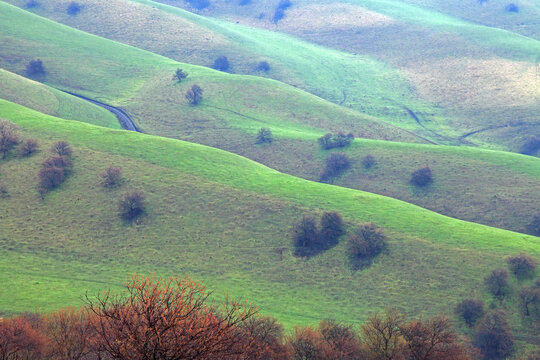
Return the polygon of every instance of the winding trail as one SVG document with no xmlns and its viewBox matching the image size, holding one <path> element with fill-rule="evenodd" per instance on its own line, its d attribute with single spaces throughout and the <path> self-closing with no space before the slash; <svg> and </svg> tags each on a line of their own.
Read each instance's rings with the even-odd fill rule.
<svg viewBox="0 0 540 360">
<path fill-rule="evenodd" d="M 130 117 L 127 113 L 120 109 L 104 103 L 85 97 L 81 95 L 66 91 L 62 90 L 60 91 L 82 99 L 101 107 L 109 111 L 114 114 L 117 118 L 122 128 L 129 131 L 141 132 L 134 123 Z"/>
<path fill-rule="evenodd" d="M 492 130 L 504 128 L 511 128 L 527 126 L 540 126 L 540 123 L 535 123 L 519 122 L 517 123 L 510 123 L 499 125 L 494 125 L 480 129 L 466 133 L 460 136 L 459 139 L 463 139 L 470 136 L 478 133 L 487 131 Z"/>
</svg>

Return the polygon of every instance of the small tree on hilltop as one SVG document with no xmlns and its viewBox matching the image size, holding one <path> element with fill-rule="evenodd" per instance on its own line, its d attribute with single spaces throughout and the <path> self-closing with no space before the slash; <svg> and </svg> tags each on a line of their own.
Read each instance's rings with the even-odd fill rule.
<svg viewBox="0 0 540 360">
<path fill-rule="evenodd" d="M 512 334 L 504 311 L 500 309 L 495 309 L 489 311 L 478 323 L 475 330 L 475 344 L 479 349 L 484 357 L 491 360 L 504 359 L 512 354 L 514 345 L 514 338 Z"/>
<path fill-rule="evenodd" d="M 508 273 L 506 269 L 495 269 L 484 279 L 484 283 L 487 287 L 491 294 L 497 298 L 501 299 L 508 294 L 509 290 L 510 290 L 508 280 Z"/>
<path fill-rule="evenodd" d="M 188 101 L 191 105 L 198 105 L 202 100 L 203 90 L 196 84 L 195 84 L 186 92 L 185 96 Z"/>
<path fill-rule="evenodd" d="M 119 213 L 121 218 L 127 221 L 131 221 L 134 220 L 140 216 L 145 212 L 145 198 L 144 194 L 139 191 L 133 191 L 126 194 L 119 204 Z"/>
<path fill-rule="evenodd" d="M 374 257 L 380 254 L 387 247 L 387 239 L 381 229 L 374 223 L 368 223 L 359 227 L 349 238 L 347 244 L 348 254 L 352 267 L 356 269 L 369 265 Z"/>
<path fill-rule="evenodd" d="M 534 276 L 537 265 L 537 261 L 530 256 L 524 253 L 520 254 L 520 255 L 507 258 L 506 260 L 511 270 L 518 279 L 522 279 Z"/>
<path fill-rule="evenodd" d="M 411 183 L 416 186 L 421 187 L 427 186 L 429 184 L 433 181 L 432 176 L 432 172 L 430 168 L 426 166 L 415 171 L 411 174 Z"/>
<path fill-rule="evenodd" d="M 19 154 L 23 157 L 27 157 L 34 153 L 39 149 L 39 145 L 37 141 L 33 139 L 27 139 L 20 145 L 19 150 Z"/>
<path fill-rule="evenodd" d="M 0 151 L 2 154 L 3 159 L 5 159 L 10 151 L 19 143 L 18 129 L 17 125 L 7 120 L 0 119 Z"/>
<path fill-rule="evenodd" d="M 64 156 L 69 157 L 71 156 L 73 151 L 71 147 L 67 141 L 59 141 L 54 144 L 53 145 L 51 149 L 52 152 L 57 154 L 60 156 Z"/>
<path fill-rule="evenodd" d="M 34 59 L 29 62 L 26 67 L 26 75 L 30 77 L 38 76 L 40 75 L 44 75 L 45 73 L 46 72 L 41 59 Z"/>
<path fill-rule="evenodd" d="M 188 77 L 188 73 L 184 72 L 182 69 L 178 68 L 176 71 L 174 77 L 172 78 L 179 81 L 177 82 L 180 82 Z"/>
<path fill-rule="evenodd" d="M 273 140 L 273 138 L 271 130 L 268 128 L 264 128 L 263 126 L 258 132 L 256 138 L 256 144 L 267 143 L 271 143 Z"/>
<path fill-rule="evenodd" d="M 462 301 L 457 305 L 454 312 L 464 320 L 468 327 L 472 327 L 478 319 L 482 317 L 484 313 L 484 306 L 482 301 L 470 299 L 467 299 Z"/>
</svg>

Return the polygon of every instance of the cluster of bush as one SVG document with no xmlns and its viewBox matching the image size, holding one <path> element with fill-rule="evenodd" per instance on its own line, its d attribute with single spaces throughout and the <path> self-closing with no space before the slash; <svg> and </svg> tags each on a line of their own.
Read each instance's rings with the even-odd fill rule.
<svg viewBox="0 0 540 360">
<path fill-rule="evenodd" d="M 280 360 L 307 359 L 311 360 L 406 359 L 469 360 L 476 357 L 475 351 L 459 337 L 447 318 L 439 316 L 429 319 L 408 320 L 397 311 L 390 309 L 372 316 L 361 326 L 359 333 L 350 325 L 330 320 L 321 321 L 317 326 L 296 327 L 288 335 L 276 319 L 259 315 L 255 308 L 245 302 L 236 302 L 228 299 L 216 304 L 209 299 L 210 294 L 204 286 L 188 278 L 176 278 L 164 279 L 136 276 L 125 284 L 126 288 L 122 293 L 107 291 L 95 299 L 85 298 L 85 306 L 79 309 L 70 308 L 44 315 L 26 314 L 9 318 L 0 318 L 0 359 L 76 359 L 80 360 L 101 359 L 133 360 L 152 359 L 232 360 L 251 359 Z"/>
<path fill-rule="evenodd" d="M 33 60 L 32 60 L 27 64 L 25 72 L 28 77 L 33 78 L 47 74 L 45 68 L 41 59 L 35 59 Z"/>
<path fill-rule="evenodd" d="M 268 128 L 264 128 L 263 126 L 258 132 L 256 138 L 256 144 L 271 143 L 273 140 L 273 136 L 271 130 Z"/>
<path fill-rule="evenodd" d="M 58 141 L 52 146 L 51 151 L 54 155 L 48 158 L 43 162 L 38 175 L 39 175 L 40 182 L 38 190 L 42 198 L 50 191 L 58 187 L 66 180 L 72 169 L 72 147 L 65 141 Z"/>
<path fill-rule="evenodd" d="M 465 299 L 456 305 L 455 312 L 465 323 L 469 327 L 475 326 L 474 343 L 486 359 L 505 359 L 514 352 L 514 339 L 504 310 L 493 304 L 490 311 L 486 312 L 482 301 L 475 299 Z M 523 316 L 536 322 L 540 321 L 540 277 L 530 286 L 525 286 L 520 289 L 518 296 Z M 513 291 L 508 280 L 509 274 L 506 269 L 494 269 L 484 280 L 484 284 L 490 293 L 500 302 Z M 525 253 L 505 259 L 511 271 L 520 282 L 526 279 L 534 278 L 537 266 L 537 262 L 530 256 Z"/>
<path fill-rule="evenodd" d="M 344 172 L 350 167 L 350 161 L 346 154 L 342 153 L 332 153 L 325 159 L 325 167 L 320 174 L 320 182 L 326 182 L 330 181 Z"/>
<path fill-rule="evenodd" d="M 346 135 L 341 132 L 337 134 L 328 133 L 318 139 L 319 143 L 323 149 L 327 150 L 335 148 L 342 148 L 348 146 L 354 139 L 354 134 L 350 133 Z"/>
<path fill-rule="evenodd" d="M 537 154 L 540 149 L 540 140 L 539 136 L 531 135 L 525 141 L 520 150 L 521 155 L 522 154 L 534 156 L 536 154 Z"/>
<path fill-rule="evenodd" d="M 320 222 L 320 229 L 318 228 L 316 220 L 312 217 L 303 217 L 299 223 L 294 226 L 292 239 L 295 250 L 295 256 L 308 257 L 326 250 L 334 246 L 338 243 L 338 238 L 344 233 L 342 216 L 336 212 L 324 212 L 321 217 Z"/>
<path fill-rule="evenodd" d="M 292 242 L 295 250 L 293 255 L 303 257 L 310 257 L 327 250 L 338 244 L 340 235 L 341 237 L 345 233 L 343 221 L 341 214 L 334 212 L 324 212 L 321 217 L 319 227 L 314 217 L 304 216 L 300 222 L 294 225 L 292 233 Z M 351 267 L 355 270 L 368 266 L 372 263 L 373 259 L 385 250 L 387 246 L 387 238 L 379 227 L 373 223 L 366 223 L 353 230 L 349 236 L 347 242 L 347 253 Z"/>
</svg>

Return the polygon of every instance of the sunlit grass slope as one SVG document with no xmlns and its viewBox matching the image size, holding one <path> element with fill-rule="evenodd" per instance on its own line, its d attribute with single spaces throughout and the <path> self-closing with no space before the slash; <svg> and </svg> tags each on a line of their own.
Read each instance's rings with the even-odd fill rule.
<svg viewBox="0 0 540 360">
<path fill-rule="evenodd" d="M 8 51 L 2 55 L 6 65 L 20 72 L 33 56 L 42 58 L 48 73 L 44 78 L 45 82 L 125 108 L 145 132 L 205 144 L 243 155 L 280 171 L 317 181 L 328 152 L 320 151 L 316 139 L 327 131 L 351 131 L 358 137 L 410 142 L 424 141 L 408 133 L 369 117 L 330 103 L 275 81 L 222 73 L 204 68 L 177 63 L 165 58 L 99 38 L 41 19 L 5 4 L 7 14 L 12 18 L 31 19 L 36 30 L 43 36 L 52 28 L 66 33 L 62 36 L 41 39 L 17 29 L 22 23 L 5 22 L 17 37 L 5 37 Z M 455 217 L 522 232 L 536 211 L 538 178 L 521 169 L 504 167 L 499 161 L 499 154 L 495 153 L 484 160 L 478 160 L 475 155 L 463 156 L 469 149 L 420 147 L 363 141 L 358 139 L 347 152 L 353 163 L 352 168 L 337 184 L 395 197 Z M 411 172 L 423 165 L 431 165 L 437 181 L 429 191 L 417 192 L 408 183 Z M 184 97 L 185 91 L 195 82 L 204 88 L 204 100 L 198 107 L 189 106 Z M 275 138 L 274 143 L 268 146 L 255 145 L 255 134 L 261 126 L 271 127 Z M 360 163 L 362 156 L 372 151 L 379 163 L 375 169 L 364 171 Z M 172 74 L 178 66 L 190 73 L 189 78 L 180 84 L 172 80 Z M 514 157 L 516 163 L 535 162 L 523 157 Z M 87 59 L 84 69 L 78 66 L 79 58 Z M 76 40 L 86 46 L 76 50 Z M 28 41 L 40 46 L 25 48 Z"/>
<path fill-rule="evenodd" d="M 4 70 L 0 68 L 0 98 L 13 102 L 49 115 L 57 116 L 66 119 L 74 119 L 105 127 L 116 128 L 120 128 L 117 118 L 110 112 L 98 106 L 37 82 Z"/>
<path fill-rule="evenodd" d="M 173 137 L 189 136 L 195 130 L 198 136 L 210 138 L 232 138 L 232 142 L 239 141 L 253 133 L 262 126 L 272 126 L 276 133 L 320 134 L 325 131 L 341 129 L 354 132 L 362 136 L 401 141 L 425 141 L 412 134 L 368 116 L 343 108 L 288 85 L 264 78 L 228 74 L 201 67 L 178 63 L 170 59 L 82 32 L 36 16 L 0 1 L 0 19 L 4 26 L 0 35 L 0 40 L 5 51 L 0 55 L 0 66 L 18 73 L 23 73 L 26 65 L 32 58 L 41 58 L 47 71 L 43 81 L 47 84 L 125 107 L 143 131 Z M 203 87 L 205 100 L 197 108 L 188 104 L 183 94 L 195 83 Z M 190 74 L 188 79 L 179 84 L 172 79 L 174 72 L 179 66 Z"/>
<path fill-rule="evenodd" d="M 540 109 L 540 89 L 537 71 L 540 41 L 502 29 L 486 26 L 436 11 L 434 1 L 424 1 L 419 6 L 397 0 L 355 0 L 336 2 L 297 0 L 286 12 L 286 16 L 276 25 L 270 19 L 278 1 L 267 0 L 254 2 L 246 6 L 240 6 L 235 2 L 214 1 L 202 14 L 216 16 L 246 25 L 295 34 L 307 40 L 352 53 L 372 56 L 400 70 L 412 85 L 417 97 L 436 106 L 436 111 L 410 107 L 416 113 L 423 126 L 442 135 L 455 139 L 472 131 L 483 130 L 466 137 L 462 141 L 488 147 L 517 151 L 527 134 L 540 132 L 537 114 Z M 521 24 L 524 26 L 537 24 L 537 20 L 529 19 Z M 183 2 L 162 0 L 170 5 L 183 6 Z M 535 6 L 527 2 L 523 7 L 523 14 Z M 480 6 L 477 1 L 470 1 L 466 7 Z M 453 2 L 445 2 L 447 7 L 460 5 Z M 495 6 L 491 1 L 485 7 Z"/>
<path fill-rule="evenodd" d="M 35 13 L 91 33 L 135 46 L 181 61 L 210 67 L 218 56 L 225 55 L 230 59 L 231 72 L 269 77 L 297 86 L 327 100 L 388 121 L 400 126 L 443 142 L 453 142 L 423 129 L 408 113 L 406 108 L 411 108 L 421 116 L 429 117 L 431 121 L 438 124 L 443 114 L 428 102 L 421 100 L 405 74 L 392 67 L 371 57 L 344 52 L 322 47 L 281 33 L 267 31 L 210 18 L 205 18 L 177 8 L 150 1 L 113 0 L 105 3 L 97 0 L 85 0 L 80 3 L 84 5 L 82 12 L 75 16 L 68 16 L 65 11 L 69 1 L 42 1 L 40 6 L 31 10 Z M 260 61 L 267 61 L 271 67 L 268 72 L 258 71 L 257 67 Z M 13 4 L 24 7 L 25 2 L 21 0 L 9 0 Z M 118 16 L 121 11 L 126 16 Z"/>
<path fill-rule="evenodd" d="M 374 311 L 391 305 L 409 314 L 451 313 L 454 305 L 464 297 L 474 295 L 490 300 L 481 285 L 482 278 L 494 268 L 505 266 L 504 257 L 524 251 L 536 257 L 540 256 L 540 238 L 533 237 L 452 219 L 397 200 L 349 189 L 311 182 L 283 174 L 241 157 L 219 150 L 181 141 L 104 128 L 47 116 L 6 101 L 0 101 L 0 113 L 20 126 L 23 135 L 40 139 L 43 151 L 29 158 L 10 157 L 0 162 L 0 181 L 8 187 L 9 197 L 0 199 L 3 212 L 0 218 L 0 279 L 5 290 L 0 297 L 0 309 L 4 312 L 35 310 L 45 311 L 65 305 L 80 303 L 80 295 L 87 289 L 92 293 L 109 286 L 116 287 L 133 271 L 166 275 L 187 273 L 207 283 L 215 290 L 228 289 L 233 296 L 246 297 L 260 306 L 262 311 L 277 316 L 288 325 L 310 323 L 329 317 L 345 321 L 361 321 Z M 333 249 L 308 261 L 291 256 L 290 227 L 304 215 L 318 215 L 324 210 L 338 211 L 343 214 L 349 230 L 355 225 L 369 221 L 375 221 L 389 236 L 389 252 L 379 257 L 370 268 L 352 273 L 347 266 L 343 241 Z M 37 191 L 37 172 L 51 142 L 65 139 L 74 146 L 74 172 L 61 187 L 40 200 Z M 147 195 L 147 214 L 134 224 L 124 224 L 116 215 L 118 199 L 130 189 L 139 189 Z M 118 189 L 106 190 L 99 186 L 99 174 L 109 165 L 122 166 L 126 182 Z M 517 314 L 517 299 L 512 298 L 505 305 L 512 311 L 512 326 L 519 335 L 528 335 Z"/>
</svg>

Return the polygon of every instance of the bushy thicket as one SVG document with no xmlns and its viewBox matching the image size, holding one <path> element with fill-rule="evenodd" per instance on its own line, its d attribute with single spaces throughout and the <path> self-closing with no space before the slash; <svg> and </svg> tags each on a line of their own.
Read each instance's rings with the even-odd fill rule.
<svg viewBox="0 0 540 360">
<path fill-rule="evenodd" d="M 411 178 L 410 182 L 414 185 L 420 187 L 424 187 L 428 185 L 433 182 L 432 172 L 430 168 L 428 166 L 418 169 L 411 174 Z"/>
<path fill-rule="evenodd" d="M 271 130 L 268 128 L 264 128 L 263 126 L 258 132 L 256 138 L 256 144 L 269 143 L 271 143 L 273 140 L 273 136 Z"/>
<path fill-rule="evenodd" d="M 120 185 L 123 181 L 121 168 L 117 167 L 109 166 L 105 171 L 105 172 L 101 174 L 101 179 L 100 183 L 103 187 L 110 188 L 116 187 Z"/>
<path fill-rule="evenodd" d="M 348 146 L 354 139 L 354 134 L 350 133 L 346 135 L 342 133 L 334 134 L 328 133 L 318 139 L 318 141 L 322 148 L 326 150 L 336 148 L 342 148 Z"/>
<path fill-rule="evenodd" d="M 34 139 L 26 139 L 20 144 L 19 149 L 19 154 L 23 157 L 27 157 L 31 155 L 36 152 L 39 148 L 39 143 Z"/>
<path fill-rule="evenodd" d="M 30 314 L 0 318 L 0 358 L 10 360 L 23 359 L 76 360 L 143 360 L 147 359 L 238 360 L 256 359 L 265 360 L 337 360 L 380 359 L 471 360 L 470 356 L 447 318 L 438 316 L 428 319 L 407 320 L 397 311 L 389 309 L 385 313 L 372 315 L 360 328 L 359 333 L 350 325 L 324 319 L 317 326 L 296 327 L 289 336 L 285 336 L 282 325 L 272 318 L 260 316 L 253 306 L 225 298 L 221 303 L 210 302 L 209 293 L 204 286 L 188 278 L 176 278 L 165 279 L 136 276 L 125 284 L 125 290 L 121 293 L 106 291 L 95 298 L 86 297 L 84 308 L 67 308 L 46 315 Z M 478 338 L 483 345 L 485 331 L 479 332 Z"/>
<path fill-rule="evenodd" d="M 136 219 L 145 213 L 146 209 L 145 196 L 142 192 L 138 191 L 132 191 L 124 195 L 124 197 L 120 200 L 118 208 L 119 208 L 119 214 L 121 218 L 127 221 L 132 221 Z"/>
<path fill-rule="evenodd" d="M 266 61 L 261 61 L 257 66 L 256 70 L 260 71 L 267 72 L 270 70 L 270 64 Z"/>
<path fill-rule="evenodd" d="M 178 68 L 175 72 L 174 77 L 173 75 L 173 80 L 178 80 L 176 81 L 180 82 L 188 77 L 188 73 L 183 71 L 182 69 Z"/>
<path fill-rule="evenodd" d="M 293 227 L 293 245 L 295 248 L 295 255 L 305 257 L 313 256 L 336 245 L 340 236 L 344 233 L 344 228 L 342 216 L 336 212 L 324 212 L 321 217 L 320 222 L 320 229 L 317 225 L 315 218 L 311 217 L 303 217 L 300 222 Z"/>
<path fill-rule="evenodd" d="M 189 104 L 193 105 L 197 105 L 202 101 L 203 97 L 203 91 L 202 89 L 199 85 L 195 84 L 186 92 L 185 96 L 189 103 Z"/>
<path fill-rule="evenodd" d="M 503 309 L 494 309 L 487 312 L 484 316 L 478 323 L 475 329 L 475 334 L 474 338 L 475 344 L 480 350 L 485 359 L 495 360 L 500 359 L 505 359 L 513 353 L 514 349 L 514 338 L 510 329 L 506 314 Z"/>
<path fill-rule="evenodd" d="M 373 155 L 369 154 L 366 154 L 362 159 L 362 165 L 365 169 L 369 169 L 370 168 L 376 164 L 376 160 Z"/>
<path fill-rule="evenodd" d="M 19 142 L 18 126 L 15 124 L 7 120 L 0 119 L 0 151 L 2 154 L 2 158 L 5 159 L 9 153 Z"/>
<path fill-rule="evenodd" d="M 374 258 L 380 254 L 387 246 L 387 238 L 381 229 L 375 223 L 367 223 L 357 228 L 349 237 L 347 243 L 347 248 L 350 264 L 353 269 L 358 269 L 370 265 Z"/>
<path fill-rule="evenodd" d="M 350 167 L 350 161 L 346 154 L 342 153 L 332 153 L 325 159 L 325 166 L 324 170 L 320 173 L 320 181 L 328 181 L 333 178 L 340 175 Z"/>
<path fill-rule="evenodd" d="M 490 293 L 496 298 L 501 299 L 505 297 L 510 291 L 510 286 L 508 280 L 508 271 L 505 269 L 495 269 L 484 279 L 484 283 L 487 287 Z"/>
<path fill-rule="evenodd" d="M 455 313 L 464 320 L 468 327 L 472 327 L 478 319 L 482 317 L 484 313 L 484 305 L 482 301 L 473 299 L 466 299 L 457 304 L 455 309 Z"/>
<path fill-rule="evenodd" d="M 185 0 L 186 2 L 190 4 L 190 6 L 198 10 L 202 10 L 210 6 L 210 1 L 208 0 Z"/>
<path fill-rule="evenodd" d="M 26 67 L 26 75 L 29 77 L 35 77 L 37 76 L 44 75 L 46 72 L 45 68 L 41 59 L 34 59 L 29 62 Z"/>
<path fill-rule="evenodd" d="M 510 269 L 513 273 L 518 279 L 522 279 L 534 276 L 537 266 L 537 261 L 528 254 L 522 253 L 522 254 L 515 256 L 508 257 L 506 260 L 508 264 Z"/>
<path fill-rule="evenodd" d="M 72 162 L 70 158 L 66 156 L 54 156 L 49 158 L 44 161 L 38 175 L 40 180 L 39 192 L 43 195 L 52 190 L 56 188 L 64 182 L 71 171 L 72 167 Z"/>
<path fill-rule="evenodd" d="M 212 66 L 212 68 L 220 71 L 228 71 L 230 67 L 230 64 L 228 58 L 225 56 L 219 56 L 214 62 Z"/>
<path fill-rule="evenodd" d="M 76 2 L 71 2 L 68 6 L 66 10 L 66 13 L 71 16 L 74 16 L 80 13 L 82 6 Z"/>
</svg>

